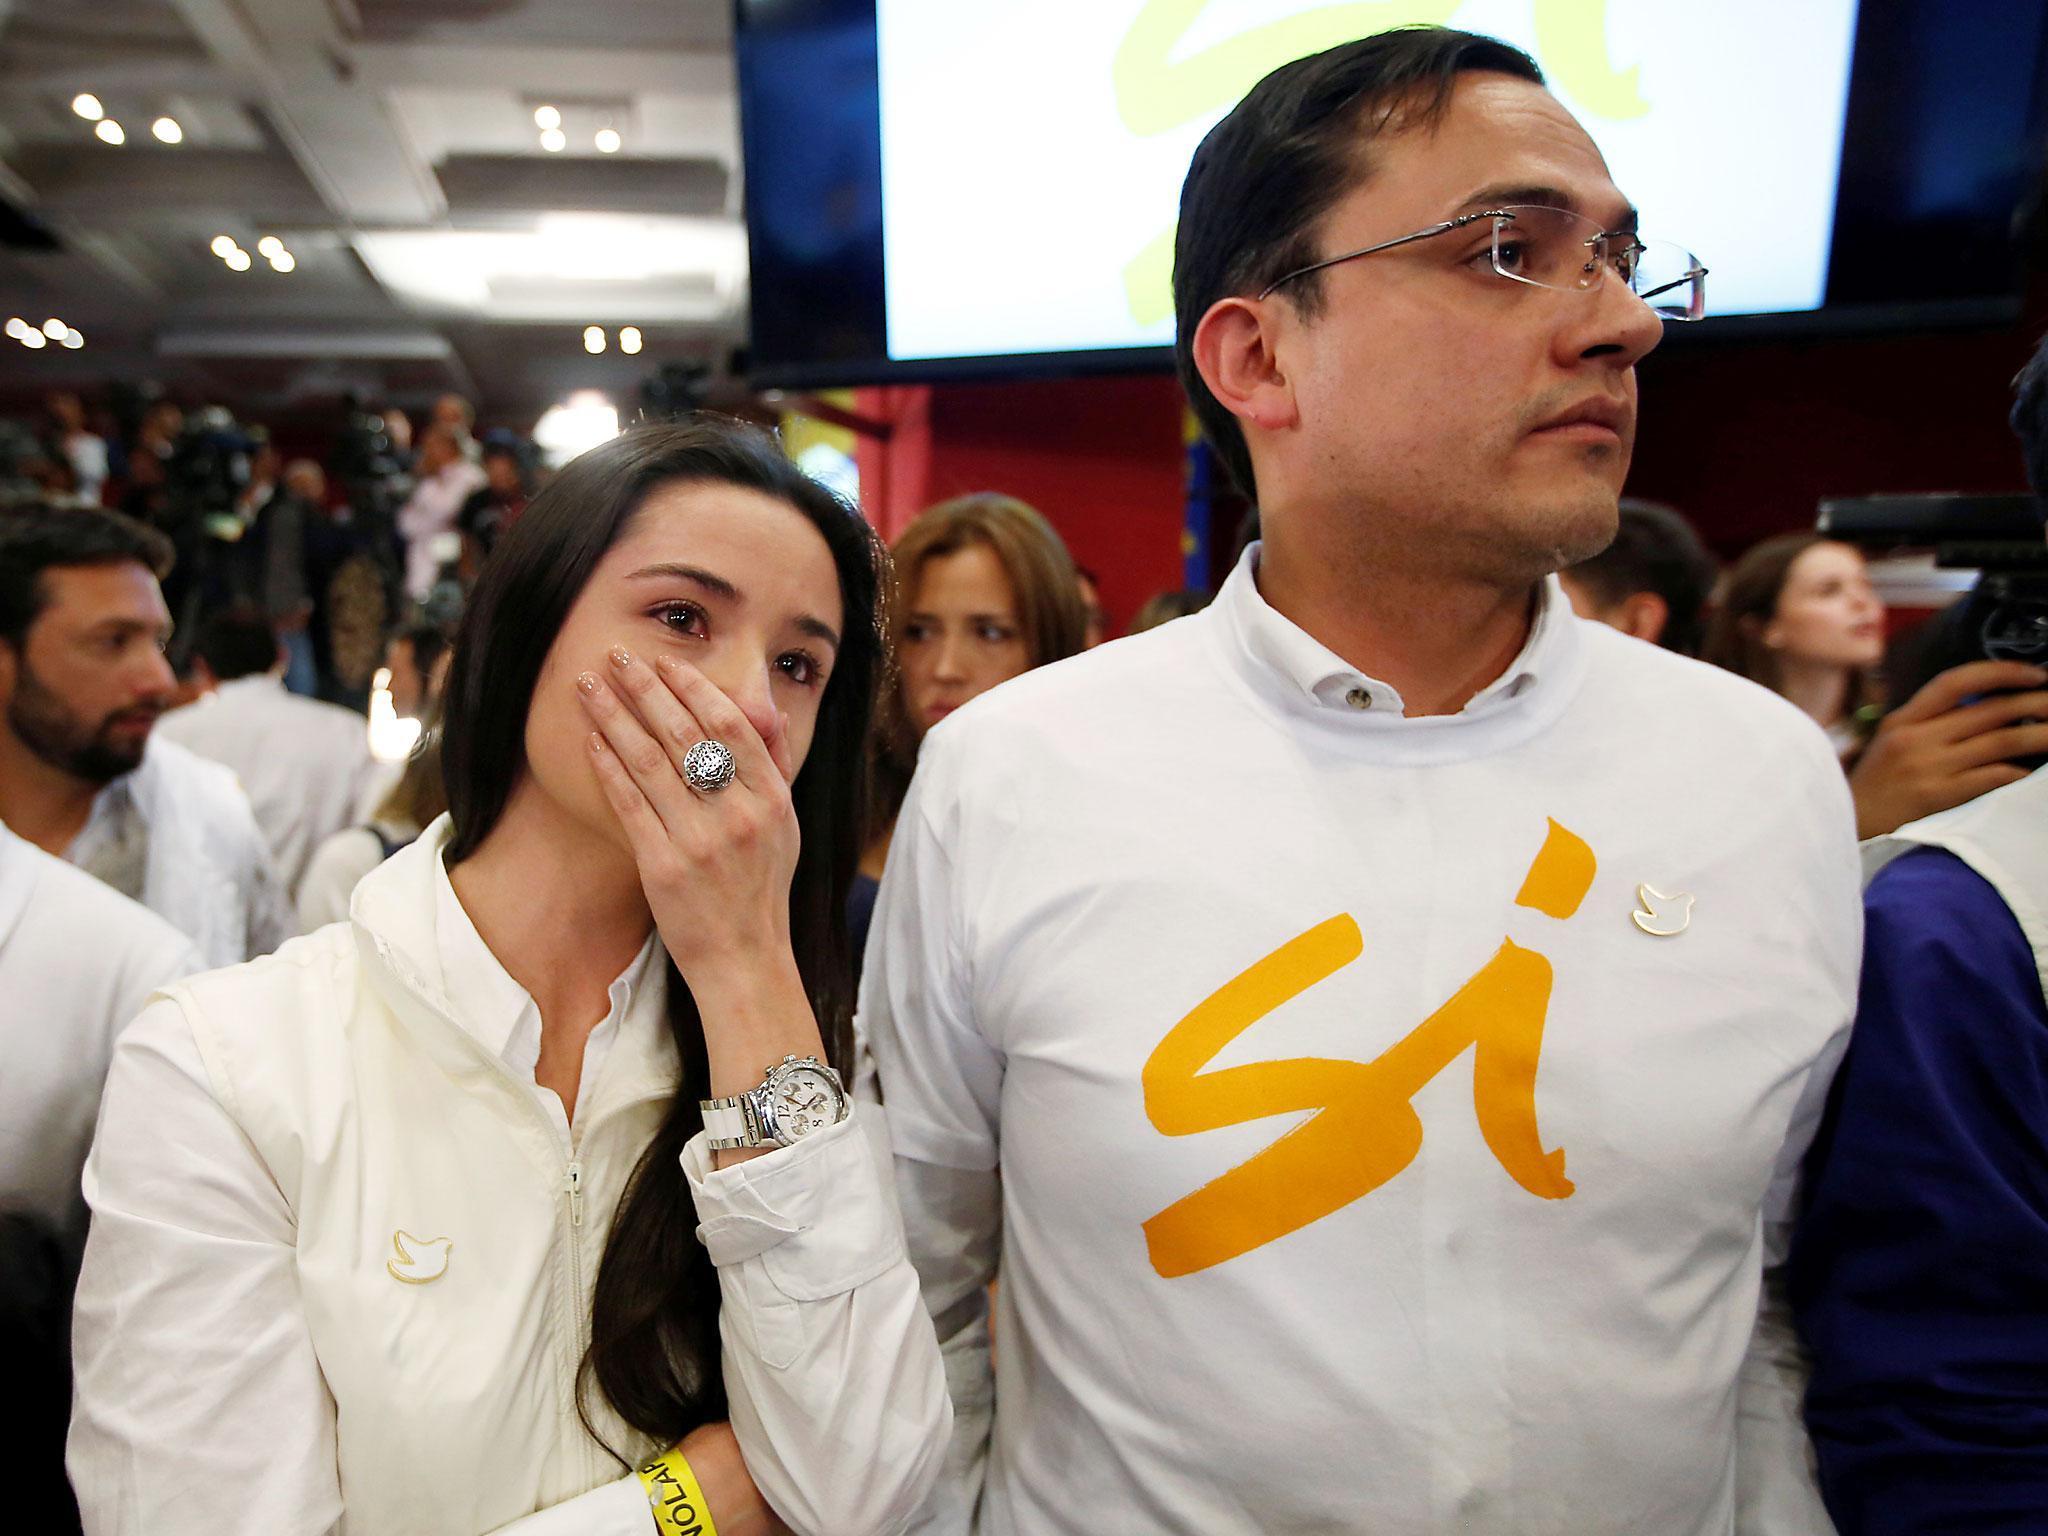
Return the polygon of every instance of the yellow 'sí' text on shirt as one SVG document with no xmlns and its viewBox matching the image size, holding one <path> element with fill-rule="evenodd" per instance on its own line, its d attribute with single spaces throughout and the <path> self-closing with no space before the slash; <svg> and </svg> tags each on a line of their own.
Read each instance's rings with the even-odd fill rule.
<svg viewBox="0 0 2048 1536">
<path fill-rule="evenodd" d="M 1423 1126 L 1411 1098 L 1469 1048 L 1474 1048 L 1474 1105 L 1482 1137 L 1505 1171 L 1532 1196 L 1561 1200 L 1573 1194 L 1562 1148 L 1545 1151 L 1536 1121 L 1535 1084 L 1554 972 L 1547 957 L 1508 941 L 1443 1005 L 1373 1062 L 1301 1057 L 1205 1072 L 1208 1063 L 1250 1026 L 1360 957 L 1364 940 L 1354 917 L 1340 913 L 1285 943 L 1216 990 L 1175 1025 L 1148 1059 L 1141 1078 L 1147 1115 L 1162 1134 L 1181 1137 L 1285 1113 L 1315 1112 L 1267 1148 L 1144 1222 L 1151 1264 L 1165 1279 L 1186 1275 L 1229 1261 L 1332 1214 L 1390 1181 L 1413 1161 L 1423 1142 Z M 1515 902 L 1562 921 L 1576 913 L 1593 881 L 1597 861 L 1585 841 L 1553 821 Z"/>
</svg>

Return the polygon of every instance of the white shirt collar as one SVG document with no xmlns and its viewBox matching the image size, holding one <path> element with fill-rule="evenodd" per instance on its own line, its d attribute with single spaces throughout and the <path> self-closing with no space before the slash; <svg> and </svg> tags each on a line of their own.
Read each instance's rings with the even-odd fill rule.
<svg viewBox="0 0 2048 1536">
<path fill-rule="evenodd" d="M 1555 575 L 1538 588 L 1537 607 L 1526 643 L 1501 676 L 1474 696 L 1457 715 L 1405 718 L 1403 700 L 1393 685 L 1360 671 L 1268 604 L 1258 589 L 1256 575 L 1260 544 L 1249 546 L 1211 606 L 1214 618 L 1256 690 L 1332 721 L 1348 720 L 1357 731 L 1384 737 L 1438 732 L 1514 715 L 1528 715 L 1531 728 L 1560 712 L 1584 674 L 1583 644 L 1578 621 Z"/>
<path fill-rule="evenodd" d="M 455 892 L 439 853 L 432 860 L 435 889 L 435 936 L 446 998 L 457 1024 L 522 1077 L 531 1077 L 539 1052 L 541 1023 L 537 1005 L 485 944 Z M 658 933 L 652 933 L 637 955 L 610 985 L 608 1014 L 597 1028 L 609 1039 L 629 1016 L 636 1017 L 661 997 L 662 988 L 649 986 L 650 972 L 660 942 Z"/>
</svg>

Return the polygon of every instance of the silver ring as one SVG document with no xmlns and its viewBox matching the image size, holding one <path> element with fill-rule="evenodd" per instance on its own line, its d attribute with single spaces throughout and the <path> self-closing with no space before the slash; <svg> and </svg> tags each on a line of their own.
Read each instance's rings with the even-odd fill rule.
<svg viewBox="0 0 2048 1536">
<path fill-rule="evenodd" d="M 736 762 L 733 754 L 722 742 L 705 738 L 691 746 L 685 754 L 682 770 L 686 782 L 695 790 L 708 794 L 721 790 L 731 784 L 736 776 Z"/>
</svg>

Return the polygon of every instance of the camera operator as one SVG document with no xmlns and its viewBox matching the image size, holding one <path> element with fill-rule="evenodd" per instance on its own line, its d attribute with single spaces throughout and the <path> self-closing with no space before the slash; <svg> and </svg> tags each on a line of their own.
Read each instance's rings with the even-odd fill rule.
<svg viewBox="0 0 2048 1536">
<path fill-rule="evenodd" d="M 1858 1017 L 1830 1110 L 1807 1165 L 1808 1203 L 1793 1250 L 1790 1293 L 1813 1363 L 1806 1412 L 1829 1510 L 1842 1536 L 2039 1532 L 2048 1522 L 2048 999 L 2048 776 L 2003 761 L 2039 750 L 2048 727 L 2021 723 L 2048 713 L 2039 669 L 1985 661 L 1940 674 L 1886 723 L 1865 758 L 1894 795 L 1883 815 L 1895 816 L 1918 796 L 1952 805 L 1866 846 L 1866 939 Z M 2048 345 L 2022 373 L 2014 416 L 2037 494 L 2048 487 Z M 2026 691 L 1965 703 L 1972 695 L 2017 686 Z"/>
<path fill-rule="evenodd" d="M 2048 648 L 2037 626 L 2013 644 L 1988 644 L 1986 637 L 2002 601 L 1982 583 L 1906 648 L 1909 664 L 1891 677 L 1892 694 L 1908 700 L 1881 721 L 1850 774 L 1860 838 L 1871 839 L 2025 778 L 2032 763 L 2048 755 L 2048 665 Z M 2015 381 L 2016 398 L 2011 417 L 2038 501 L 2048 489 L 2048 362 L 2039 351 Z"/>
<path fill-rule="evenodd" d="M 308 524 L 307 569 L 311 588 L 313 647 L 325 698 L 361 708 L 382 654 L 385 635 L 397 610 L 402 547 L 396 524 L 397 512 L 411 491 L 409 420 L 396 409 L 377 414 L 352 401 L 350 415 L 334 451 L 332 466 L 341 491 L 339 503 Z"/>
</svg>

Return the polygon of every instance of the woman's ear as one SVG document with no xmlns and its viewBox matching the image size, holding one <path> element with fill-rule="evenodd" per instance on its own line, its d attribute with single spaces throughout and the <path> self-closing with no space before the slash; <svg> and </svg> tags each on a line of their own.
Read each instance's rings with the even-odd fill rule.
<svg viewBox="0 0 2048 1536">
<path fill-rule="evenodd" d="M 1743 615 L 1737 619 L 1737 628 L 1746 639 L 1767 649 L 1774 650 L 1781 648 L 1782 642 L 1781 632 L 1775 620 L 1767 623 L 1753 615 Z"/>
</svg>

